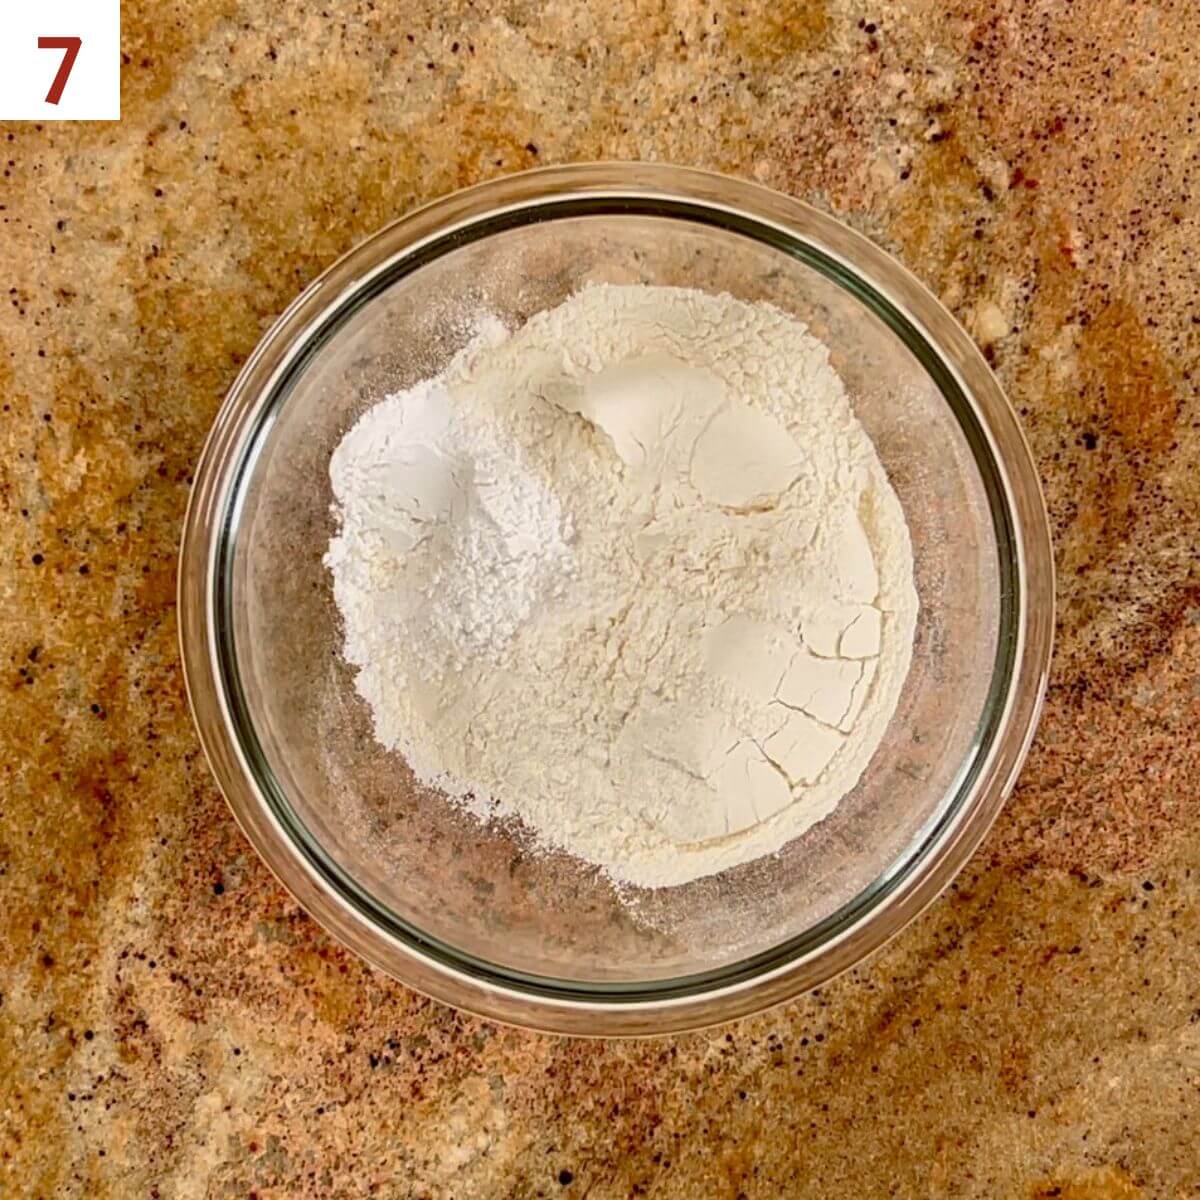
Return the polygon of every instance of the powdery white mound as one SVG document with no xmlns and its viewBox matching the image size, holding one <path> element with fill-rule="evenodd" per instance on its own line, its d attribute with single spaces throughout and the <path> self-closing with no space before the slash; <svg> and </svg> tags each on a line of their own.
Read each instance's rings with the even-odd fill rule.
<svg viewBox="0 0 1200 1200">
<path fill-rule="evenodd" d="M 822 346 L 801 324 L 771 306 L 675 288 L 593 286 L 510 334 L 492 320 L 442 375 L 381 401 L 349 431 L 332 457 L 331 474 L 342 526 L 326 556 L 345 623 L 345 651 L 382 743 L 402 754 L 420 778 L 487 817 L 517 816 L 541 843 L 598 864 L 614 881 L 652 887 L 679 884 L 776 850 L 827 815 L 859 780 L 894 712 L 911 660 L 917 608 L 911 543 L 901 506 Z"/>
</svg>

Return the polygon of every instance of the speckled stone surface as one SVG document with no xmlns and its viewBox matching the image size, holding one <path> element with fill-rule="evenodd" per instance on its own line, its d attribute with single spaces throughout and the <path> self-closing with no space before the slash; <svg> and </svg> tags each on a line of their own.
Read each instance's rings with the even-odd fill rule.
<svg viewBox="0 0 1200 1200">
<path fill-rule="evenodd" d="M 0 1195 L 53 1197 L 741 1197 L 856 1196 L 1170 1198 L 1200 1196 L 1200 400 L 1199 5 L 1192 0 L 969 1 L 950 7 L 927 0 L 615 0 L 611 3 L 339 0 L 308 6 L 265 0 L 126 1 L 121 124 L 0 125 L 0 401 Z M 187 713 L 176 646 L 174 562 L 192 466 L 222 395 L 267 323 L 322 266 L 380 224 L 453 187 L 530 165 L 601 157 L 652 158 L 713 167 L 761 180 L 832 211 L 894 251 L 944 299 L 978 338 L 1024 416 L 1058 536 L 1060 641 L 1045 718 L 1015 799 L 956 887 L 875 960 L 812 996 L 726 1029 L 652 1043 L 573 1043 L 495 1028 L 422 999 L 346 955 L 290 902 L 240 836 L 207 774 Z"/>
</svg>

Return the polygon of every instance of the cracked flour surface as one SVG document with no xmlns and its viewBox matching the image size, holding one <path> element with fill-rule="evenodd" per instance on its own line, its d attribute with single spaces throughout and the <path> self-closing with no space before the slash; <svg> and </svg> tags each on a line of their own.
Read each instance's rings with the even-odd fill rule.
<svg viewBox="0 0 1200 1200">
<path fill-rule="evenodd" d="M 675 885 L 772 852 L 830 813 L 861 776 L 895 710 L 910 663 L 917 611 L 911 543 L 901 506 L 822 346 L 801 324 L 772 307 L 686 289 L 600 285 L 586 289 L 510 334 L 491 319 L 442 375 L 381 401 L 352 428 L 332 456 L 331 475 L 342 525 L 327 554 L 358 691 L 371 707 L 377 739 L 404 756 L 418 777 L 485 818 L 516 816 L 543 847 L 563 849 L 601 867 L 615 882 L 651 887 Z"/>
</svg>

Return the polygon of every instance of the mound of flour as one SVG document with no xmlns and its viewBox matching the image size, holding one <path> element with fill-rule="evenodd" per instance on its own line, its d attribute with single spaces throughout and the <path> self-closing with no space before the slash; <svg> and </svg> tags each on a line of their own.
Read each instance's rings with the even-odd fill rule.
<svg viewBox="0 0 1200 1200">
<path fill-rule="evenodd" d="M 917 609 L 911 543 L 899 502 L 821 344 L 776 308 L 690 290 L 641 286 L 592 286 L 510 334 L 492 320 L 442 374 L 381 401 L 347 433 L 330 462 L 340 524 L 326 558 L 345 625 L 344 650 L 380 742 L 402 754 L 418 777 L 486 818 L 517 816 L 539 842 L 596 863 L 617 882 L 653 887 L 678 884 L 773 851 L 830 813 L 861 776 L 894 711 L 911 659 Z"/>
</svg>

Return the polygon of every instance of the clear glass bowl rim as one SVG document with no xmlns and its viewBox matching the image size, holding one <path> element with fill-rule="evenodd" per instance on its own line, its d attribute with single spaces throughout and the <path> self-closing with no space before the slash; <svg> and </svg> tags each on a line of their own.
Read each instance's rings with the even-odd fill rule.
<svg viewBox="0 0 1200 1200">
<path fill-rule="evenodd" d="M 178 578 L 181 652 L 189 700 L 205 755 L 237 822 L 282 884 L 325 929 L 371 964 L 428 995 L 491 1019 L 550 1032 L 602 1036 L 656 1034 L 714 1024 L 782 1002 L 851 967 L 891 938 L 937 897 L 979 845 L 1011 790 L 1035 730 L 1047 679 L 1054 624 L 1053 565 L 1046 512 L 1034 463 L 1014 412 L 976 346 L 945 308 L 901 265 L 867 239 L 808 205 L 756 184 L 691 168 L 641 163 L 598 163 L 546 168 L 500 178 L 447 196 L 405 215 L 356 246 L 307 287 L 264 336 L 231 387 L 202 451 L 185 521 Z M 960 773 L 958 787 L 908 855 L 855 899 L 810 930 L 749 960 L 683 979 L 634 984 L 595 984 L 528 976 L 466 956 L 390 914 L 330 859 L 292 810 L 259 750 L 231 651 L 229 562 L 236 542 L 244 483 L 290 379 L 345 318 L 388 283 L 467 240 L 555 217 L 624 212 L 685 218 L 759 239 L 813 266 L 870 307 L 915 352 L 957 414 L 990 490 L 1004 590 L 997 666 L 975 753 Z"/>
</svg>

